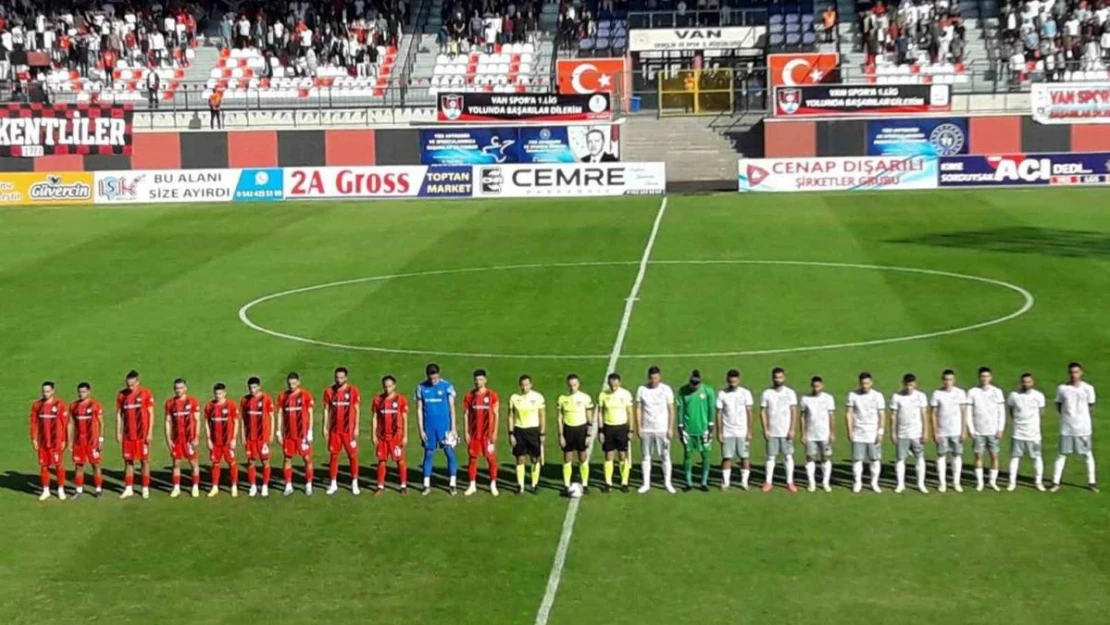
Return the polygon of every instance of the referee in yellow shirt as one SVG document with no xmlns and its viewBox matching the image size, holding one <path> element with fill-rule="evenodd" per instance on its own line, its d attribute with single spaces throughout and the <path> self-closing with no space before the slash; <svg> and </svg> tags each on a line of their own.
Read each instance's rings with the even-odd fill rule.
<svg viewBox="0 0 1110 625">
<path fill-rule="evenodd" d="M 545 431 L 545 399 L 541 394 L 533 390 L 531 377 L 523 374 L 519 379 L 519 392 L 511 395 L 509 402 L 509 438 L 516 461 L 516 472 L 519 494 L 525 491 L 525 459 L 531 459 L 531 489 L 534 494 L 538 493 L 538 484 L 540 479 L 542 450 Z"/>
<path fill-rule="evenodd" d="M 634 400 L 630 392 L 621 387 L 621 376 L 612 372 L 607 378 L 608 388 L 600 393 L 598 403 L 602 416 L 603 424 L 601 432 L 601 441 L 605 457 L 604 471 L 605 475 L 605 483 L 603 487 L 606 493 L 611 489 L 614 470 L 614 457 L 619 458 L 621 465 L 621 491 L 627 493 L 631 467 L 629 452 L 629 439 L 634 432 L 632 419 Z"/>
<path fill-rule="evenodd" d="M 592 397 L 580 389 L 580 378 L 572 372 L 566 379 L 568 393 L 559 396 L 557 404 L 559 417 L 559 441 L 564 454 L 563 474 L 565 493 L 569 495 L 572 482 L 574 459 L 578 460 L 583 494 L 588 487 L 589 467 L 588 451 L 594 420 L 595 405 Z"/>
</svg>

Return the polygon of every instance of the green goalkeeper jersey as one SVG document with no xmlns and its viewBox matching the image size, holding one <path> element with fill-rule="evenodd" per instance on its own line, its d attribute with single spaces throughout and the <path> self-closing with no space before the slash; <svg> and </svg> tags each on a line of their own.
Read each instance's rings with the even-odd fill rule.
<svg viewBox="0 0 1110 625">
<path fill-rule="evenodd" d="M 695 388 L 687 384 L 682 387 L 676 397 L 676 413 L 679 425 L 690 435 L 699 436 L 708 431 L 715 418 L 716 399 L 714 390 L 708 384 L 702 384 Z"/>
</svg>

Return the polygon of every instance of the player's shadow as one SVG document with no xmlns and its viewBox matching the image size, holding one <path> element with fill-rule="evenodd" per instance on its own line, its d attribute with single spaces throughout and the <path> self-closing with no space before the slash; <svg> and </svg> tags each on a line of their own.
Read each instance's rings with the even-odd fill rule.
<svg viewBox="0 0 1110 625">
<path fill-rule="evenodd" d="M 151 472 L 151 490 L 158 492 L 170 492 L 172 488 L 172 471 L 165 469 L 156 469 L 152 467 Z M 101 469 L 105 480 L 105 490 L 122 492 L 122 485 L 125 479 L 125 472 L 121 469 Z M 134 473 L 134 486 L 141 487 L 141 469 L 136 465 Z M 206 473 L 202 466 L 202 482 L 206 477 Z M 115 483 L 109 488 L 109 480 Z M 183 472 L 189 474 L 188 467 Z M 186 477 L 186 484 L 190 483 Z"/>
<path fill-rule="evenodd" d="M 1110 235 L 1102 232 L 1020 226 L 1000 229 L 933 233 L 917 237 L 900 238 L 887 241 L 893 243 L 913 244 L 1027 254 L 1041 254 L 1074 258 L 1103 257 L 1110 256 Z"/>
<path fill-rule="evenodd" d="M 16 471 L 9 470 L 0 475 L 0 488 L 15 492 L 37 495 L 41 492 L 40 477 L 38 474 L 21 473 Z"/>
</svg>

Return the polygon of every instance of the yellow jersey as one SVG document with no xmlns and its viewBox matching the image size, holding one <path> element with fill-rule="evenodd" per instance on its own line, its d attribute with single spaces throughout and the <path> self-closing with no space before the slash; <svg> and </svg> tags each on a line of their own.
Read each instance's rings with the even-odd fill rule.
<svg viewBox="0 0 1110 625">
<path fill-rule="evenodd" d="M 513 424 L 515 428 L 538 428 L 540 424 L 540 410 L 545 408 L 545 398 L 539 393 L 533 390 L 523 394 L 518 393 L 511 395 L 509 402 L 513 412 Z"/>
<path fill-rule="evenodd" d="M 586 424 L 588 420 L 588 412 L 594 408 L 594 402 L 590 395 L 581 391 L 567 395 L 561 395 L 558 399 L 558 405 L 564 425 L 572 427 L 578 427 Z"/>
<path fill-rule="evenodd" d="M 602 411 L 603 420 L 605 425 L 628 425 L 634 402 L 631 392 L 624 388 L 619 388 L 615 391 L 605 390 L 600 393 L 598 403 Z"/>
</svg>

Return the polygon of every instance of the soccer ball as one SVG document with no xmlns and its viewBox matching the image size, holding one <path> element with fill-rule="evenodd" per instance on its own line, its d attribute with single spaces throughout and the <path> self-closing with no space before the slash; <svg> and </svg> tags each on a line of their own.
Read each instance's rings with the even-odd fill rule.
<svg viewBox="0 0 1110 625">
<path fill-rule="evenodd" d="M 581 484 L 577 483 L 572 483 L 569 490 L 569 496 L 572 498 L 580 498 L 582 495 L 582 489 Z"/>
</svg>

